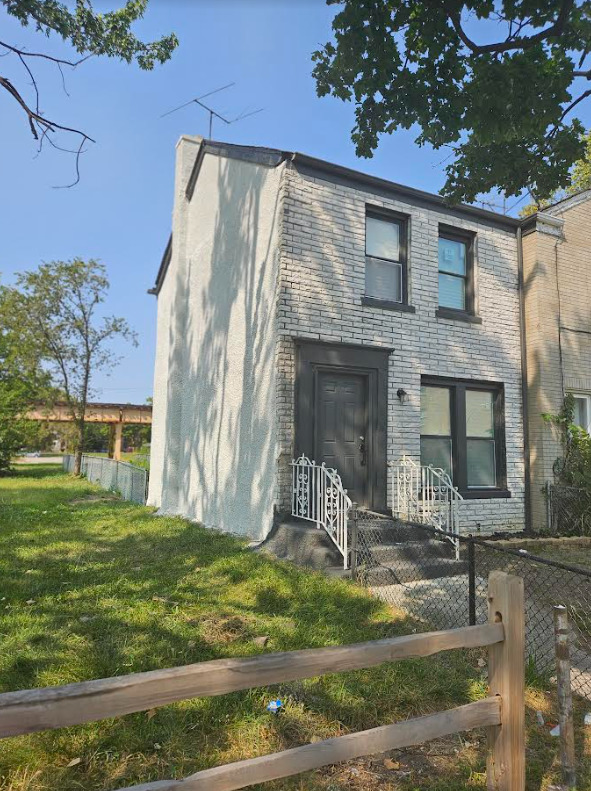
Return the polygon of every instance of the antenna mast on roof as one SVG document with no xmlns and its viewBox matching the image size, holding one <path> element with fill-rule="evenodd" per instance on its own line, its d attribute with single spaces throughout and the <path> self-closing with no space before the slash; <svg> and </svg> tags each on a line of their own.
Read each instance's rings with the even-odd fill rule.
<svg viewBox="0 0 591 791">
<path fill-rule="evenodd" d="M 159 117 L 162 118 L 175 112 L 189 105 L 194 103 L 206 110 L 209 114 L 209 138 L 212 139 L 213 121 L 214 117 L 229 125 L 260 112 L 265 108 L 261 108 L 251 111 L 245 111 L 233 118 L 227 118 L 206 104 L 202 100 L 206 97 L 232 87 L 236 84 L 233 82 L 220 87 L 198 97 L 194 98 L 183 104 L 171 110 L 166 112 Z"/>
</svg>

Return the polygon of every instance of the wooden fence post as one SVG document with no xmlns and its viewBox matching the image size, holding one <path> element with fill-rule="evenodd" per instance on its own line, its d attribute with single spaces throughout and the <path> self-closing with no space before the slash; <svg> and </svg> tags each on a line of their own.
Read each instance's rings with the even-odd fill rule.
<svg viewBox="0 0 591 791">
<path fill-rule="evenodd" d="M 489 623 L 502 622 L 504 627 L 504 641 L 490 647 L 488 666 L 490 694 L 501 696 L 501 725 L 488 728 L 487 788 L 491 791 L 525 791 L 525 704 L 524 700 L 525 640 L 524 594 L 523 579 L 494 570 L 489 577 L 488 597 L 489 601 Z"/>
<path fill-rule="evenodd" d="M 563 605 L 554 607 L 555 647 L 556 657 L 559 722 L 561 753 L 561 760 L 564 782 L 568 788 L 576 788 L 576 782 L 574 732 L 573 709 L 571 685 L 571 671 L 569 649 L 569 629 L 567 608 Z"/>
</svg>

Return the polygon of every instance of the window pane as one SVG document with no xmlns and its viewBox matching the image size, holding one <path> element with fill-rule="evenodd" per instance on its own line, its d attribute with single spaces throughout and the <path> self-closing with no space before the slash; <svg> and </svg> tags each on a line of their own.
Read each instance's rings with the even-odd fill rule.
<svg viewBox="0 0 591 791">
<path fill-rule="evenodd" d="M 467 440 L 467 483 L 469 487 L 496 487 L 495 440 L 473 439 Z"/>
<path fill-rule="evenodd" d="M 395 221 L 382 220 L 369 216 L 366 219 L 366 255 L 398 261 L 399 259 L 399 235 L 400 225 Z"/>
<path fill-rule="evenodd" d="M 588 401 L 587 397 L 581 396 L 574 396 L 574 414 L 573 419 L 575 424 L 585 430 L 588 430 L 589 421 L 588 416 Z"/>
<path fill-rule="evenodd" d="M 450 408 L 450 388 L 426 386 L 421 386 L 421 434 L 426 435 L 451 436 Z"/>
<path fill-rule="evenodd" d="M 451 439 L 447 438 L 421 438 L 421 464 L 427 466 L 432 466 L 436 468 L 441 468 L 452 478 L 452 446 Z"/>
<path fill-rule="evenodd" d="M 443 307 L 447 307 L 461 310 L 465 310 L 465 282 L 463 278 L 439 273 L 439 305 Z"/>
<path fill-rule="evenodd" d="M 391 300 L 397 302 L 402 302 L 402 268 L 400 264 L 392 264 L 375 260 L 376 259 L 366 258 L 366 295 L 375 298 Z"/>
<path fill-rule="evenodd" d="M 458 241 L 454 241 L 440 237 L 439 240 L 439 271 L 462 275 L 466 275 L 466 244 Z"/>
<path fill-rule="evenodd" d="M 482 391 L 466 390 L 466 432 L 468 437 L 475 437 L 494 438 L 494 428 L 493 405 L 494 401 L 492 392 Z"/>
</svg>

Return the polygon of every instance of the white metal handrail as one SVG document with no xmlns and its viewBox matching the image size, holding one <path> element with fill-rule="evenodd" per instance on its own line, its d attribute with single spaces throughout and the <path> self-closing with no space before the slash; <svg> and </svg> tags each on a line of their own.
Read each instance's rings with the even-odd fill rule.
<svg viewBox="0 0 591 791">
<path fill-rule="evenodd" d="M 327 467 L 325 463 L 319 464 L 302 454 L 298 459 L 291 462 L 292 470 L 292 516 L 314 522 L 318 528 L 324 529 L 342 554 L 344 561 L 344 568 L 348 569 L 348 516 L 352 502 L 343 486 L 340 476 L 335 469 Z"/>
<path fill-rule="evenodd" d="M 457 557 L 459 557 L 460 507 L 463 497 L 454 486 L 449 476 L 443 469 L 418 464 L 410 458 L 405 456 L 397 463 L 390 464 L 393 491 L 395 495 L 396 508 L 392 509 L 394 515 L 401 519 L 429 525 L 450 535 L 446 536 L 455 547 Z"/>
</svg>

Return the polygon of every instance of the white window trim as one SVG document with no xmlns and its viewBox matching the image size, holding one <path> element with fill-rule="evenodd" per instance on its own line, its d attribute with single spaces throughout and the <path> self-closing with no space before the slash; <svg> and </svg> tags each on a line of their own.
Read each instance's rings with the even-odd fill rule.
<svg viewBox="0 0 591 791">
<path fill-rule="evenodd" d="M 571 391 L 570 394 L 575 398 L 584 399 L 586 403 L 586 410 L 587 426 L 581 426 L 587 433 L 591 434 L 591 394 Z"/>
</svg>

